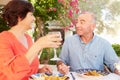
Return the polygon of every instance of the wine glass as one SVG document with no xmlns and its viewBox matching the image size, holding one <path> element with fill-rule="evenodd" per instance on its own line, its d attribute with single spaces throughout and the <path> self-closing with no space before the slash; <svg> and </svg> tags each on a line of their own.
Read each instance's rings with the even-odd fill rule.
<svg viewBox="0 0 120 80">
<path fill-rule="evenodd" d="M 49 60 L 53 61 L 57 61 L 61 59 L 57 57 L 57 50 L 58 49 L 54 48 L 53 47 L 54 57 Z M 60 36 L 59 37 L 61 38 L 61 32 L 59 31 L 50 31 L 52 32 L 48 32 L 48 34 L 59 34 Z"/>
</svg>

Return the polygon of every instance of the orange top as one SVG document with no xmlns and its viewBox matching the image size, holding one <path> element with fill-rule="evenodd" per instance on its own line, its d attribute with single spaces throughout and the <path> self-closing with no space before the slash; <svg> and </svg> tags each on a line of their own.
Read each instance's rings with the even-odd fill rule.
<svg viewBox="0 0 120 80">
<path fill-rule="evenodd" d="M 5 32 L 0 33 L 0 80 L 28 80 L 28 77 L 31 75 L 36 73 L 38 69 L 39 61 L 37 55 L 36 57 L 32 63 L 30 65 L 24 54 L 29 50 L 25 48 L 17 39 L 13 34 L 7 31 L 3 31 Z M 25 35 L 27 39 L 29 48 L 31 48 L 29 47 L 33 44 L 32 39 L 29 35 L 25 34 Z"/>
</svg>

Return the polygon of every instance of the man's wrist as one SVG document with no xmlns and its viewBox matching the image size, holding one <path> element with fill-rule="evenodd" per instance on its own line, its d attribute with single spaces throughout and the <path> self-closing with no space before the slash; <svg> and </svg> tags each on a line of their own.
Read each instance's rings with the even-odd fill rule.
<svg viewBox="0 0 120 80">
<path fill-rule="evenodd" d="M 62 64 L 64 63 L 62 61 L 58 61 L 57 63 L 57 67 Z"/>
</svg>

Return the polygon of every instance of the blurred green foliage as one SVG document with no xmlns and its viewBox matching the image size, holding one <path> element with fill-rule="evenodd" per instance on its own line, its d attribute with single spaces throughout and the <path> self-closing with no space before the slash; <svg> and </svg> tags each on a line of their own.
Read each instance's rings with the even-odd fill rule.
<svg viewBox="0 0 120 80">
<path fill-rule="evenodd" d="M 44 23 L 47 21 L 55 19 L 55 20 L 59 19 L 58 13 L 59 14 L 61 11 L 61 7 L 62 5 L 56 0 L 28 0 L 33 4 L 35 11 L 34 13 L 35 17 L 40 17 Z"/>
<path fill-rule="evenodd" d="M 120 44 L 113 44 L 112 46 L 114 49 L 117 55 L 120 56 Z"/>
<path fill-rule="evenodd" d="M 43 50 L 40 57 L 40 63 L 43 64 L 49 64 L 53 65 L 56 64 L 56 61 L 51 61 L 50 59 L 54 57 L 54 55 L 53 48 L 45 48 L 47 49 L 43 49 Z M 59 58 L 60 50 L 61 52 L 61 47 L 59 48 L 57 48 L 57 55 Z"/>
<path fill-rule="evenodd" d="M 3 30 L 8 30 L 9 28 L 5 22 L 2 18 L 2 14 L 3 6 L 0 6 L 0 32 L 5 31 Z"/>
<path fill-rule="evenodd" d="M 0 32 L 5 31 L 3 30 L 8 30 L 9 28 L 0 16 Z"/>
</svg>

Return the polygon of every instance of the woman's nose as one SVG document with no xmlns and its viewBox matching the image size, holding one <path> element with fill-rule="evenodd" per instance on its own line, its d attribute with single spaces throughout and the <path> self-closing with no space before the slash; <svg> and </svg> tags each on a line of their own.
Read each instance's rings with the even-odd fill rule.
<svg viewBox="0 0 120 80">
<path fill-rule="evenodd" d="M 34 15 L 33 18 L 34 22 L 36 19 Z"/>
</svg>

